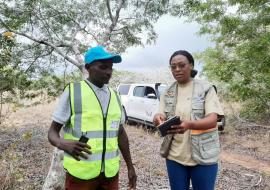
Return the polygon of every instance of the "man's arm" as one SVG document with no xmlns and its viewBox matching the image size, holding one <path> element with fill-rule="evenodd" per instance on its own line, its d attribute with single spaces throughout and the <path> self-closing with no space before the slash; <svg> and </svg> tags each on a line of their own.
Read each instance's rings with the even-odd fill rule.
<svg viewBox="0 0 270 190">
<path fill-rule="evenodd" d="M 56 147 L 59 148 L 60 141 L 60 137 L 61 139 L 59 132 L 60 134 L 61 127 L 62 129 L 63 124 L 58 123 L 54 121 L 51 123 L 51 127 L 49 128 L 48 135 L 48 139 L 51 144 Z"/>
<path fill-rule="evenodd" d="M 61 138 L 59 134 L 60 131 L 63 125 L 54 121 L 53 121 L 49 130 L 48 135 L 48 139 L 51 144 L 56 147 L 64 151 L 69 154 L 77 160 L 79 161 L 80 160 L 79 156 L 83 157 L 83 158 L 87 159 L 87 156 L 82 152 L 85 152 L 89 154 L 91 154 L 90 150 L 89 152 L 90 146 L 85 143 L 79 142 L 80 141 L 66 140 Z"/>
<path fill-rule="evenodd" d="M 134 167 L 133 166 L 130 152 L 129 145 L 129 141 L 127 135 L 123 126 L 124 125 L 120 125 L 119 130 L 118 138 L 118 142 L 119 148 L 122 154 L 127 166 L 128 172 L 129 184 L 129 188 L 132 189 L 136 189 L 136 182 L 137 178 Z"/>
</svg>

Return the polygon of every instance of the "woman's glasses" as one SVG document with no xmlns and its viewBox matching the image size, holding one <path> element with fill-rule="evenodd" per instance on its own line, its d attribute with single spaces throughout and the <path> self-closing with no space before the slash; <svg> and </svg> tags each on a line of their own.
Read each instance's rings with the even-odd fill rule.
<svg viewBox="0 0 270 190">
<path fill-rule="evenodd" d="M 180 64 L 174 65 L 175 64 L 169 65 L 169 68 L 172 70 L 176 70 L 178 67 L 180 71 L 181 70 L 185 68 L 187 66 L 185 65 L 189 65 L 185 63 L 184 64 Z"/>
</svg>

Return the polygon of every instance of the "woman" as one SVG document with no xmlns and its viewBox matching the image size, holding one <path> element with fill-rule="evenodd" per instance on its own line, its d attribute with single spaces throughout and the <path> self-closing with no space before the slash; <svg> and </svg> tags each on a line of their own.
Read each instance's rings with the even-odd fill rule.
<svg viewBox="0 0 270 190">
<path fill-rule="evenodd" d="M 188 190 L 191 182 L 194 190 L 214 190 L 218 167 L 218 156 L 220 149 L 217 127 L 217 120 L 224 115 L 214 87 L 214 86 L 205 81 L 193 79 L 195 71 L 194 69 L 194 60 L 191 54 L 183 50 L 174 52 L 169 61 L 171 71 L 173 76 L 176 81 L 167 89 L 161 97 L 159 112 L 155 116 L 153 121 L 156 126 L 162 123 L 167 119 L 176 115 L 180 116 L 181 120 L 181 124 L 172 126 L 168 131 L 161 146 L 161 155 L 166 158 L 166 163 L 170 184 L 172 190 Z"/>
</svg>

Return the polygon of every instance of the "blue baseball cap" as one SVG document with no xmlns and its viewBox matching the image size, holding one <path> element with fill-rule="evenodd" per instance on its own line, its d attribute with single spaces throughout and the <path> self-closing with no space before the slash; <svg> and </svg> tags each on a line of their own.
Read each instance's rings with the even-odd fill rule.
<svg viewBox="0 0 270 190">
<path fill-rule="evenodd" d="M 86 51 L 84 59 L 85 63 L 86 64 L 90 64 L 94 62 L 94 61 L 107 59 L 111 59 L 113 63 L 120 63 L 122 60 L 121 56 L 116 54 L 110 53 L 105 50 L 103 46 L 97 46 L 95 47 L 90 48 Z"/>
</svg>

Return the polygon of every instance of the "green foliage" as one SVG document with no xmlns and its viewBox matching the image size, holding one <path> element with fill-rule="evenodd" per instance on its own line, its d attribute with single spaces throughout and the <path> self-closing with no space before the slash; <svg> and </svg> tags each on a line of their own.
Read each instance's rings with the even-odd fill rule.
<svg viewBox="0 0 270 190">
<path fill-rule="evenodd" d="M 115 89 L 117 89 L 118 85 L 121 83 L 130 83 L 134 82 L 135 79 L 136 81 L 136 74 L 132 72 L 126 71 L 120 71 L 114 70 L 112 76 L 112 77 L 110 81 L 110 86 Z"/>
<path fill-rule="evenodd" d="M 19 35 L 31 40 L 21 40 L 18 49 L 20 52 L 20 60 L 27 60 L 23 63 L 29 66 L 29 63 L 34 62 L 40 64 L 40 58 L 54 64 L 61 61 L 63 57 L 70 62 L 80 68 L 84 64 L 78 55 L 82 55 L 89 47 L 98 44 L 106 45 L 107 48 L 119 53 L 125 51 L 127 47 L 135 45 L 142 45 L 145 43 L 142 38 L 142 32 L 147 38 L 146 43 L 154 42 L 156 38 L 156 34 L 153 28 L 153 23 L 161 16 L 167 13 L 168 4 L 169 0 L 148 1 L 150 0 L 132 0 L 128 1 L 110 0 L 82 0 L 78 1 L 66 0 L 25 0 L 17 1 L 13 0 L 12 3 L 5 1 L 0 1 L 0 28 L 4 28 L 7 30 L 13 31 Z"/>
<path fill-rule="evenodd" d="M 268 0 L 232 0 L 228 1 L 216 0 L 205 1 L 191 0 L 186 0 L 182 5 L 172 10 L 174 15 L 184 15 L 200 23 L 202 26 L 200 34 L 212 34 L 213 41 L 215 42 L 215 47 L 208 49 L 201 54 L 201 58 L 205 64 L 203 70 L 204 74 L 210 79 L 218 81 L 222 83 L 226 83 L 227 94 L 231 99 L 244 103 L 243 116 L 251 120 L 256 121 L 260 120 L 269 121 L 270 115 L 270 56 L 269 52 L 270 48 L 270 5 Z"/>
<path fill-rule="evenodd" d="M 21 69 L 16 67 L 16 64 L 12 64 L 13 51 L 12 51 L 14 46 L 16 45 L 16 42 L 12 37 L 8 36 L 1 35 L 0 38 L 0 74 L 1 72 L 0 79 L 0 92 L 1 94 L 5 92 L 13 92 L 14 94 L 14 88 L 16 87 L 21 90 L 25 88 L 25 86 L 29 85 L 29 82 L 26 75 Z"/>
<path fill-rule="evenodd" d="M 77 71 L 78 72 L 75 71 L 65 76 L 58 76 L 49 72 L 44 71 L 42 74 L 42 76 L 36 80 L 32 80 L 32 83 L 30 87 L 31 91 L 29 92 L 28 93 L 28 98 L 33 98 L 40 95 L 42 93 L 44 93 L 49 96 L 53 98 L 54 98 L 60 95 L 64 89 L 67 84 L 72 81 L 78 81 L 82 80 L 83 77 L 81 72 Z M 35 93 L 30 93 L 33 92 Z"/>
<path fill-rule="evenodd" d="M 27 90 L 27 89 L 31 82 L 28 78 L 27 73 L 26 73 L 17 65 L 19 64 L 18 60 L 13 58 L 14 54 L 14 47 L 15 47 L 17 43 L 15 39 L 14 38 L 14 34 L 10 32 L 6 32 L 0 35 L 0 124 L 4 120 L 3 105 L 5 103 L 11 102 L 15 102 L 15 97 L 16 91 L 20 93 L 20 94 L 24 94 L 24 91 Z"/>
<path fill-rule="evenodd" d="M 153 23 L 161 16 L 167 13 L 169 0 L 159 0 L 155 1 L 143 0 L 132 0 L 128 1 L 122 0 L 57 0 L 12 0 L 8 1 L 4 0 L 0 0 L 0 34 L 11 33 L 12 35 L 8 37 L 0 36 L 0 61 L 1 65 L 0 70 L 1 74 L 0 79 L 0 93 L 1 97 L 0 118 L 1 118 L 2 103 L 8 100 L 9 94 L 4 96 L 3 93 L 15 93 L 19 90 L 20 98 L 26 97 L 33 98 L 45 92 L 50 96 L 54 96 L 59 94 L 71 76 L 58 77 L 57 72 L 53 69 L 65 62 L 71 63 L 83 72 L 84 65 L 82 56 L 89 47 L 96 45 L 105 45 L 107 49 L 111 50 L 118 53 L 125 51 L 127 47 L 135 45 L 141 45 L 154 42 L 156 38 L 156 34 L 153 28 Z"/>
<path fill-rule="evenodd" d="M 22 62 L 29 62 L 29 60 L 24 60 L 16 59 L 16 55 L 21 53 L 17 49 L 18 43 L 16 40 L 14 33 L 8 32 L 3 32 L 0 37 L 0 94 L 0 123 L 4 122 L 5 116 L 9 112 L 3 111 L 3 104 L 13 104 L 13 109 L 24 105 L 24 103 L 19 101 L 26 99 L 32 99 L 40 96 L 40 98 L 33 104 L 42 103 L 44 100 L 49 101 L 59 95 L 62 91 L 66 83 L 73 79 L 82 78 L 82 74 L 80 72 L 76 72 L 70 73 L 64 76 L 57 76 L 54 71 L 54 69 L 50 69 L 45 66 L 47 64 L 41 65 L 36 65 L 32 62 L 28 65 L 23 64 Z M 40 48 L 35 48 L 32 54 L 40 54 L 41 50 Z"/>
</svg>

